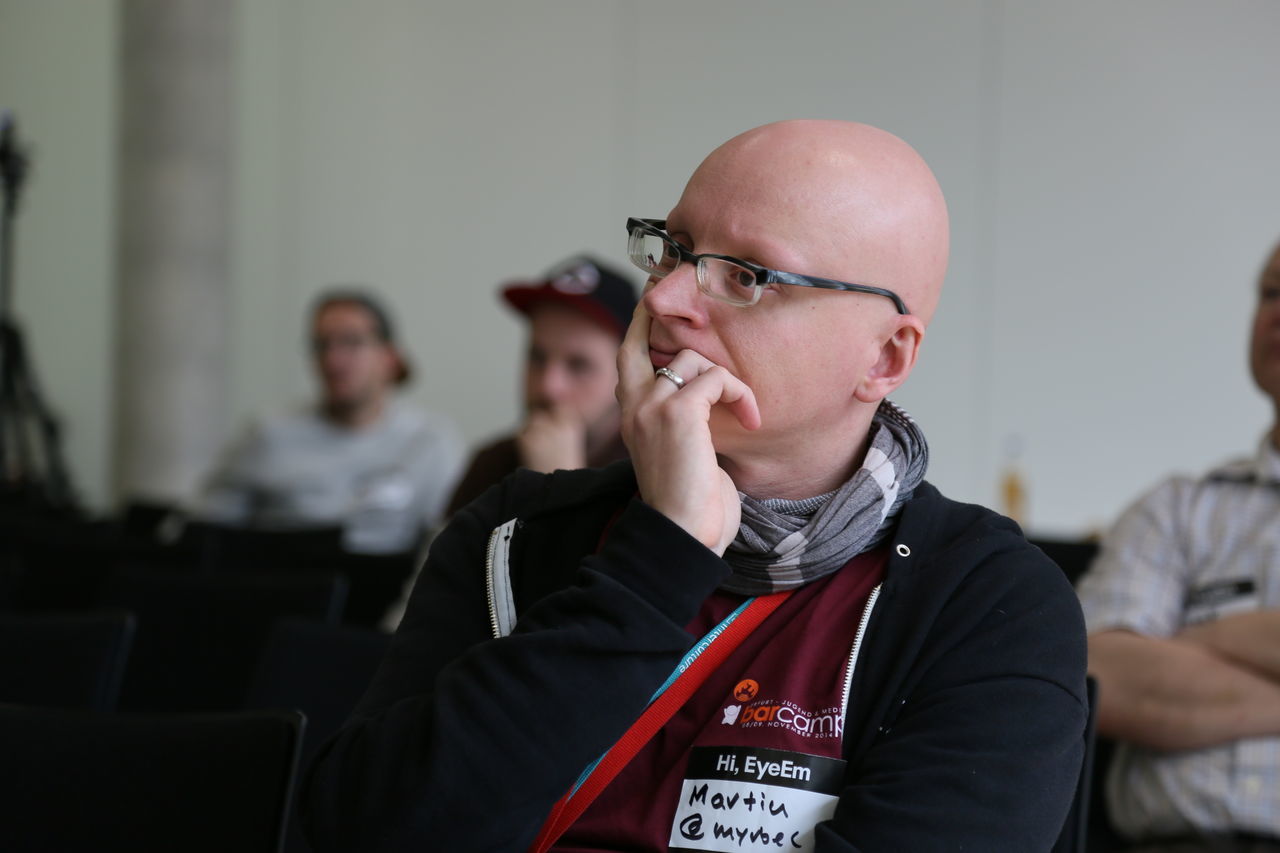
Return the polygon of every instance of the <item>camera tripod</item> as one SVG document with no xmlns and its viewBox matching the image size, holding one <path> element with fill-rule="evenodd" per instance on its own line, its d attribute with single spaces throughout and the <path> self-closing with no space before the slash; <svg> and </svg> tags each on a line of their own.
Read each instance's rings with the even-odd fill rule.
<svg viewBox="0 0 1280 853">
<path fill-rule="evenodd" d="M 9 111 L 0 111 L 0 274 L 0 506 L 60 510 L 73 509 L 76 503 L 61 451 L 59 427 L 56 419 L 42 400 L 20 329 L 12 313 L 13 277 L 13 228 L 19 197 L 30 160 L 18 141 L 15 121 Z"/>
</svg>

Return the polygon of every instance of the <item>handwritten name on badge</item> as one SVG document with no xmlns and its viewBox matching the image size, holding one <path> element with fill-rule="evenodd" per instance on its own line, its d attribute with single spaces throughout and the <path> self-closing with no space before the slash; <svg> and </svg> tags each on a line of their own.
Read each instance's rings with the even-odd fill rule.
<svg viewBox="0 0 1280 853">
<path fill-rule="evenodd" d="M 698 747 L 692 750 L 671 830 L 669 849 L 673 851 L 712 851 L 719 853 L 779 850 L 812 851 L 816 824 L 831 817 L 834 813 L 846 762 L 838 759 L 773 749 L 745 747 Z"/>
</svg>

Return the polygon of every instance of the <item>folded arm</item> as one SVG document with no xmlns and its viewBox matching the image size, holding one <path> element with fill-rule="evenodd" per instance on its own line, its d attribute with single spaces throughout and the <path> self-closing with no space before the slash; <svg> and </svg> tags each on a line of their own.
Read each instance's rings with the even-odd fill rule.
<svg viewBox="0 0 1280 853">
<path fill-rule="evenodd" d="M 1099 680 L 1098 729 L 1104 734 L 1158 750 L 1181 750 L 1207 747 L 1245 737 L 1280 734 L 1280 684 L 1196 641 L 1180 636 L 1170 639 L 1143 636 L 1126 630 L 1109 630 L 1092 634 L 1089 639 L 1090 672 Z"/>
<path fill-rule="evenodd" d="M 1177 639 L 1197 644 L 1222 657 L 1276 683 L 1280 683 L 1280 610 L 1262 610 L 1231 615 L 1189 627 L 1178 634 Z"/>
</svg>

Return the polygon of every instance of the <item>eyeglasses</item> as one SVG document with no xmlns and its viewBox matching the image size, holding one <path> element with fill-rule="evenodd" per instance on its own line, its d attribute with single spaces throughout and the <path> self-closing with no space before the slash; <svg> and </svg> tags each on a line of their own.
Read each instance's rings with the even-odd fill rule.
<svg viewBox="0 0 1280 853">
<path fill-rule="evenodd" d="M 891 290 L 775 270 L 730 256 L 715 254 L 695 254 L 666 234 L 666 220 L 627 218 L 628 254 L 633 264 L 654 278 L 662 278 L 675 270 L 682 260 L 695 265 L 697 285 L 704 294 L 736 306 L 745 307 L 757 303 L 766 285 L 774 283 L 864 293 L 883 296 L 893 301 L 898 313 L 905 315 L 910 313 L 902 299 Z"/>
<path fill-rule="evenodd" d="M 336 350 L 346 353 L 352 352 L 381 343 L 382 339 L 374 335 L 344 334 L 313 337 L 309 342 L 309 346 L 314 356 L 323 357 L 329 350 Z"/>
</svg>

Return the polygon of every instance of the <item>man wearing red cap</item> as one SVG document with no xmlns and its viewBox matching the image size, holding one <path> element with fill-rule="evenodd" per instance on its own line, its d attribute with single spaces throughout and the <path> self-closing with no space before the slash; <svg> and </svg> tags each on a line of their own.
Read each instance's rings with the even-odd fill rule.
<svg viewBox="0 0 1280 853">
<path fill-rule="evenodd" d="M 497 440 L 477 451 L 450 502 L 448 514 L 453 514 L 518 467 L 543 472 L 601 466 L 627 456 L 619 431 L 620 416 L 614 392 L 617 383 L 616 352 L 636 304 L 635 289 L 626 277 L 591 259 L 579 256 L 557 265 L 539 282 L 512 282 L 501 293 L 510 305 L 530 319 L 529 341 L 524 370 L 525 420 L 516 433 Z"/>
</svg>

